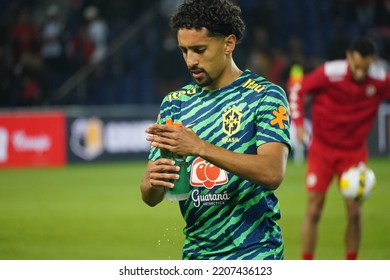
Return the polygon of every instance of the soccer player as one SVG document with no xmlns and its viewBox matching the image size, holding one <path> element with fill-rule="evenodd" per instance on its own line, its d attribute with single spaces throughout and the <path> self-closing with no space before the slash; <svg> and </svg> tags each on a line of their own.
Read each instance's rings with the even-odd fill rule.
<svg viewBox="0 0 390 280">
<path fill-rule="evenodd" d="M 289 135 L 289 109 L 286 95 L 282 88 L 247 70 L 242 71 L 233 60 L 234 49 L 243 37 L 245 25 L 241 17 L 241 9 L 228 0 L 185 0 L 171 18 L 171 26 L 177 35 L 179 48 L 194 82 L 168 94 L 162 102 L 158 123 L 147 128 L 147 140 L 151 142 L 151 149 L 145 173 L 141 183 L 142 198 L 148 205 L 153 206 L 164 200 L 164 189 L 173 188 L 174 184 L 165 180 L 178 180 L 178 168 L 173 161 L 160 156 L 160 149 L 166 149 L 174 153 L 186 156 L 191 193 L 189 199 L 179 202 L 182 215 L 186 222 L 184 230 L 185 238 L 182 259 L 282 259 L 284 255 L 284 248 L 281 230 L 278 224 L 280 217 L 280 207 L 274 192 L 280 185 L 285 175 L 286 164 L 290 148 Z M 184 127 L 163 125 L 168 119 L 182 123 Z"/>
<path fill-rule="evenodd" d="M 366 140 L 376 116 L 379 104 L 386 99 L 390 99 L 390 76 L 376 61 L 376 49 L 374 43 L 369 38 L 361 37 L 354 40 L 346 51 L 346 59 L 327 62 L 305 76 L 298 90 L 290 93 L 291 116 L 297 127 L 297 139 L 303 143 L 306 133 L 303 125 L 304 115 L 304 105 L 307 99 L 308 95 L 312 95 L 311 109 L 312 133 L 312 138 L 308 148 L 306 179 L 306 188 L 308 195 L 308 203 L 303 223 L 302 238 L 303 244 L 302 259 L 313 259 L 317 240 L 317 227 L 321 217 L 327 191 L 335 174 L 339 180 L 343 171 L 362 162 L 366 164 L 368 155 L 366 144 Z M 347 215 L 347 225 L 345 235 L 346 259 L 357 259 L 362 232 L 361 225 L 361 216 L 362 200 L 345 199 Z"/>
</svg>

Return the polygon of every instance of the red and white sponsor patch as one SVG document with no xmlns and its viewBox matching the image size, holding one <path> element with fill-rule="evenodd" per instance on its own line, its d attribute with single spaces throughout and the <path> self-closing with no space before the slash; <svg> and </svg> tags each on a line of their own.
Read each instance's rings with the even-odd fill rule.
<svg viewBox="0 0 390 280">
<path fill-rule="evenodd" d="M 216 186 L 226 184 L 228 180 L 227 172 L 224 170 L 206 161 L 202 158 L 196 158 L 193 162 L 191 167 L 191 171 L 190 182 L 192 186 L 199 187 L 206 187 L 207 189 L 211 189 Z"/>
</svg>

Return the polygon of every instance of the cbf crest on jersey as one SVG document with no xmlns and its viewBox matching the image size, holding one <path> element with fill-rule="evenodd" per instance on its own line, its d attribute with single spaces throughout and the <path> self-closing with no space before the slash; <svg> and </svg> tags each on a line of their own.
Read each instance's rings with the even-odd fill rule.
<svg viewBox="0 0 390 280">
<path fill-rule="evenodd" d="M 237 108 L 233 107 L 232 108 L 228 108 L 223 114 L 222 116 L 223 120 L 223 126 L 222 128 L 223 132 L 230 136 L 237 132 L 240 128 L 240 126 L 242 114 Z"/>
</svg>

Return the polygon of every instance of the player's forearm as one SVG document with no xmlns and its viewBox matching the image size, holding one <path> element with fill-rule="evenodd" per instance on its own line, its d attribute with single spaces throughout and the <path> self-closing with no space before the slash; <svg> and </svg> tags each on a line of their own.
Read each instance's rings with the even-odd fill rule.
<svg viewBox="0 0 390 280">
<path fill-rule="evenodd" d="M 288 154 L 288 150 L 287 146 L 282 153 L 270 153 L 266 152 L 259 154 L 252 155 L 236 153 L 203 141 L 203 143 L 198 150 L 198 155 L 217 166 L 240 177 L 271 190 L 274 190 L 278 188 L 285 176 L 285 168 Z M 279 143 L 277 144 L 284 145 Z"/>
<path fill-rule="evenodd" d="M 146 172 L 141 182 L 141 192 L 143 201 L 147 204 L 152 207 L 160 203 L 164 198 L 164 188 L 162 187 L 153 187 L 151 186 L 149 177 L 147 173 L 148 172 Z"/>
</svg>

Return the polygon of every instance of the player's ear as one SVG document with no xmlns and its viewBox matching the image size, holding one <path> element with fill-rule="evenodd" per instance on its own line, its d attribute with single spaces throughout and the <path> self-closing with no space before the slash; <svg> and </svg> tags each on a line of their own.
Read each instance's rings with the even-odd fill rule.
<svg viewBox="0 0 390 280">
<path fill-rule="evenodd" d="M 225 54 L 230 54 L 234 51 L 236 44 L 236 36 L 232 34 L 225 38 Z"/>
</svg>

